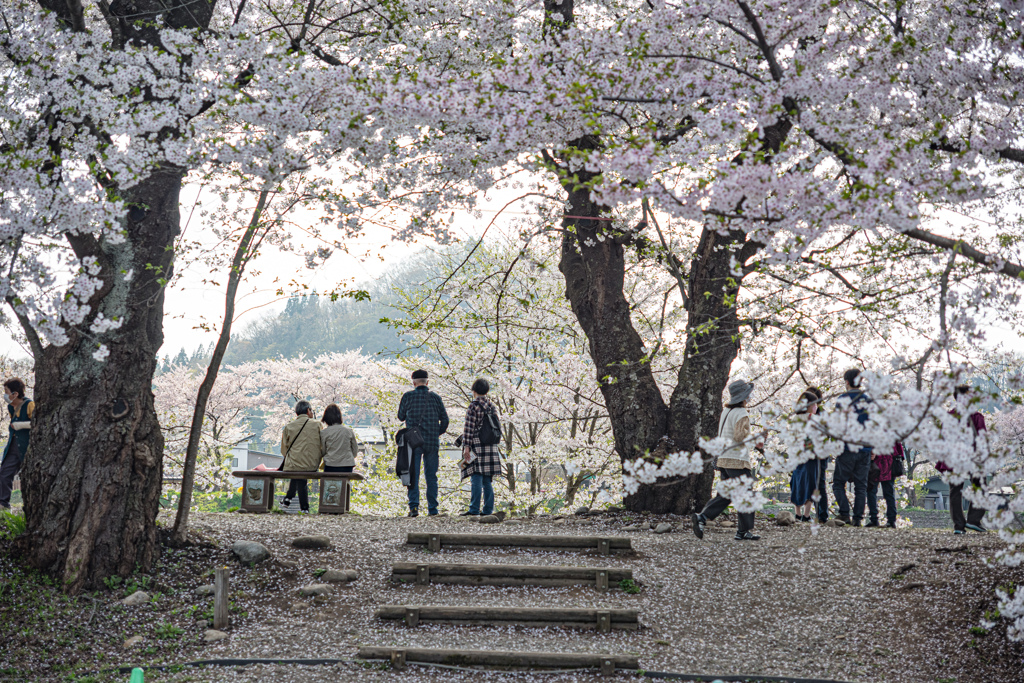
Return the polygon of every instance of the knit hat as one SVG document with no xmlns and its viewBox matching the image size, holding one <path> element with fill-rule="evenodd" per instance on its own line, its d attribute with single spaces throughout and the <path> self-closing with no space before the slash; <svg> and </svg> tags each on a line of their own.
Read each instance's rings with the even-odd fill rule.
<svg viewBox="0 0 1024 683">
<path fill-rule="evenodd" d="M 412 379 L 428 379 L 428 375 L 427 371 L 422 369 L 418 369 L 412 373 Z"/>
<path fill-rule="evenodd" d="M 744 380 L 735 380 L 728 385 L 728 389 L 730 396 L 729 405 L 733 405 L 741 403 L 747 399 L 752 393 L 754 386 L 753 382 L 748 382 Z"/>
</svg>

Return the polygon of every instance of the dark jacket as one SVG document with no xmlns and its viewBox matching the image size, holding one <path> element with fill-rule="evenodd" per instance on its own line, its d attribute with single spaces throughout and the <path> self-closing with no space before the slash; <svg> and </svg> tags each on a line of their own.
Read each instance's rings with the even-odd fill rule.
<svg viewBox="0 0 1024 683">
<path fill-rule="evenodd" d="M 11 405 L 7 404 L 10 420 L 8 438 L 8 442 L 4 449 L 3 456 L 5 459 L 13 444 L 17 444 L 19 458 L 23 459 L 28 449 L 30 437 L 30 429 L 23 429 L 15 430 L 13 424 L 15 422 L 30 421 L 34 413 L 35 405 L 31 399 L 26 398 L 20 407 L 17 412 Z"/>
<path fill-rule="evenodd" d="M 857 421 L 862 425 L 868 421 L 869 417 L 867 410 L 865 406 L 873 402 L 863 391 L 857 390 L 853 390 L 842 393 L 838 401 L 838 405 L 842 406 L 845 402 L 841 399 L 846 399 L 850 407 L 857 412 Z M 844 453 L 852 453 L 871 454 L 873 450 L 871 446 L 863 446 L 858 449 L 856 444 L 850 444 L 844 443 Z"/>
<path fill-rule="evenodd" d="M 424 452 L 439 452 L 439 436 L 447 431 L 449 424 L 449 418 L 442 401 L 440 397 L 425 386 L 418 386 L 413 390 L 405 393 L 401 399 L 397 415 L 398 419 L 405 422 L 407 427 L 418 426 L 425 443 L 423 447 Z"/>
<path fill-rule="evenodd" d="M 467 412 L 462 440 L 463 446 L 469 446 L 476 456 L 475 460 L 463 468 L 461 477 L 465 478 L 475 474 L 490 476 L 502 474 L 500 452 L 498 444 L 485 445 L 480 442 L 479 433 L 487 413 L 497 414 L 497 409 L 491 401 L 485 396 L 481 396 L 470 403 Z"/>
</svg>

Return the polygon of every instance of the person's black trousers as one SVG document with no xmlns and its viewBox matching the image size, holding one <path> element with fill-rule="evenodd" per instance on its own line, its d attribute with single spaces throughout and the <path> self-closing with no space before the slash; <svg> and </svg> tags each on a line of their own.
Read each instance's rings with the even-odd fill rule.
<svg viewBox="0 0 1024 683">
<path fill-rule="evenodd" d="M 17 446 L 17 443 L 12 439 L 4 454 L 3 460 L 0 463 L 0 507 L 5 508 L 9 508 L 11 499 L 14 479 L 20 469 L 23 460 Z"/>
<path fill-rule="evenodd" d="M 815 464 L 818 469 L 817 474 L 817 489 L 819 493 L 819 499 L 815 502 L 818 521 L 823 524 L 828 520 L 828 497 L 827 492 L 826 479 L 828 459 L 815 459 Z"/>
<path fill-rule="evenodd" d="M 718 493 L 705 507 L 700 514 L 709 521 L 714 519 L 718 516 L 731 504 L 731 500 Z M 754 512 L 738 513 L 738 519 L 737 532 L 741 534 L 754 528 Z M 721 479 L 725 480 L 745 476 L 752 476 L 750 469 L 734 469 L 720 468 Z"/>
<path fill-rule="evenodd" d="M 833 478 L 833 493 L 839 506 L 839 516 L 844 517 L 851 517 L 851 506 L 845 489 L 847 482 L 852 482 L 854 486 L 854 499 L 852 511 L 852 521 L 857 524 L 863 520 L 867 495 L 867 487 L 870 468 L 870 451 L 844 451 L 836 460 Z"/>
<path fill-rule="evenodd" d="M 895 526 L 897 515 L 895 495 L 894 481 L 887 481 L 875 482 L 869 485 L 867 493 L 867 501 L 871 523 L 878 524 L 878 502 L 877 495 L 880 484 L 887 507 L 886 512 L 887 523 L 891 526 Z"/>
<path fill-rule="evenodd" d="M 955 485 L 951 484 L 950 488 L 949 503 L 951 516 L 956 530 L 964 531 L 968 523 L 974 525 L 980 526 L 985 513 L 985 510 L 970 503 L 965 520 L 963 505 L 963 501 L 962 490 L 965 484 L 959 484 Z M 972 483 L 976 486 L 980 486 L 980 480 L 972 479 Z"/>
<path fill-rule="evenodd" d="M 288 490 L 285 496 L 289 501 L 298 494 L 300 509 L 305 511 L 309 511 L 308 488 L 308 481 L 304 479 L 291 479 Z"/>
</svg>

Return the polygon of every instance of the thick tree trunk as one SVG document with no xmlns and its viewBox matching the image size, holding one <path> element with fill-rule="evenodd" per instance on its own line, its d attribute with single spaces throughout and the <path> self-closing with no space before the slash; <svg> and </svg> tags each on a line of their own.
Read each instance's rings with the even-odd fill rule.
<svg viewBox="0 0 1024 683">
<path fill-rule="evenodd" d="M 624 293 L 625 259 L 624 240 L 607 227 L 611 224 L 602 216 L 603 208 L 593 202 L 585 185 L 593 178 L 581 173 L 578 183 L 566 183 L 569 209 L 565 219 L 560 264 L 566 283 L 566 295 L 576 316 L 588 339 L 590 354 L 596 366 L 597 376 L 612 426 L 616 449 L 623 460 L 633 460 L 653 452 L 667 432 L 668 411 L 651 369 L 649 353 L 632 323 L 629 304 Z M 685 482 L 661 482 L 655 487 L 642 485 L 640 490 L 625 500 L 627 509 L 672 512 L 679 508 L 677 489 L 686 487 Z"/>
<path fill-rule="evenodd" d="M 564 224 L 560 269 L 566 279 L 566 295 L 588 339 L 614 435 L 616 448 L 623 460 L 647 456 L 657 460 L 677 450 L 698 450 L 701 436 L 716 437 L 724 391 L 739 348 L 739 327 L 735 304 L 742 276 L 731 272 L 734 254 L 742 264 L 758 247 L 737 230 L 724 235 L 706 227 L 692 260 L 687 290 L 687 353 L 668 407 L 651 371 L 649 354 L 632 323 L 629 304 L 623 292 L 625 265 L 624 239 L 607 229 L 609 222 L 601 220 L 602 208 L 592 202 L 585 184 L 593 178 L 581 175 L 573 190 L 567 185 L 569 212 Z M 701 475 L 666 479 L 641 487 L 624 501 L 629 510 L 684 514 L 700 509 L 709 498 L 714 474 L 710 464 Z"/>
<path fill-rule="evenodd" d="M 90 252 L 100 258 L 104 286 L 91 302 L 109 318 L 123 319 L 122 327 L 97 336 L 111 351 L 104 363 L 93 359 L 97 341 L 73 331 L 70 344 L 37 349 L 35 361 L 35 397 L 37 404 L 30 445 L 21 476 L 27 527 L 18 544 L 27 562 L 59 579 L 69 593 L 100 586 L 105 577 L 149 570 L 158 551 L 155 522 L 161 490 L 163 439 L 155 413 L 152 384 L 157 352 L 163 341 L 164 282 L 171 276 L 174 240 L 179 231 L 179 195 L 184 169 L 165 166 L 124 194 L 131 209 L 123 242 L 116 244 L 81 237 L 69 238 L 79 256 Z"/>
</svg>

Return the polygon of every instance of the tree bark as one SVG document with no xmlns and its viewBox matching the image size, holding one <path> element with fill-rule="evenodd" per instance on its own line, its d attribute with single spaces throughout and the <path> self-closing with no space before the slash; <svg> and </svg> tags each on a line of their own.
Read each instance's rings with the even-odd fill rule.
<svg viewBox="0 0 1024 683">
<path fill-rule="evenodd" d="M 743 275 L 732 273 L 733 256 L 742 264 L 760 247 L 738 230 L 723 234 L 705 226 L 698 248 L 691 260 L 687 297 L 686 355 L 670 400 L 667 406 L 652 373 L 649 353 L 631 321 L 630 305 L 624 294 L 626 236 L 616 234 L 602 215 L 604 209 L 592 202 L 587 186 L 595 177 L 582 173 L 563 182 L 568 196 L 568 215 L 564 220 L 560 269 L 566 279 L 566 295 L 577 318 L 586 335 L 613 430 L 616 448 L 623 461 L 646 457 L 658 460 L 673 452 L 698 450 L 701 436 L 716 437 L 724 392 L 732 364 L 739 350 L 739 324 L 735 304 Z M 709 500 L 714 473 L 710 462 L 702 474 L 644 484 L 624 501 L 627 510 L 684 514 L 699 510 Z"/>
<path fill-rule="evenodd" d="M 183 545 L 187 538 L 188 520 L 194 486 L 195 472 L 203 424 L 209 397 L 216 381 L 230 339 L 237 289 L 246 266 L 252 255 L 251 249 L 258 231 L 262 214 L 271 190 L 262 190 L 259 196 L 248 226 L 242 236 L 234 254 L 225 295 L 225 312 L 216 344 L 203 381 L 198 390 L 190 430 L 182 478 L 182 487 L 175 521 L 171 536 L 171 542 L 176 545 Z"/>
<path fill-rule="evenodd" d="M 179 232 L 179 193 L 185 169 L 165 165 L 123 195 L 133 209 L 126 220 L 126 239 L 118 245 L 80 237 L 69 238 L 79 256 L 92 252 L 103 266 L 104 286 L 91 302 L 109 318 L 122 318 L 122 327 L 99 335 L 111 353 L 103 363 L 93 358 L 97 343 L 74 330 L 69 344 L 40 348 L 35 357 L 35 398 L 37 404 L 30 445 L 21 474 L 27 532 L 18 539 L 21 553 L 30 565 L 60 579 L 65 590 L 72 593 L 102 585 L 102 579 L 112 575 L 126 576 L 138 569 L 148 572 L 158 551 L 155 522 L 161 490 L 163 439 L 156 416 L 151 388 L 157 352 L 163 341 L 164 284 L 171 274 L 174 240 Z"/>
</svg>

